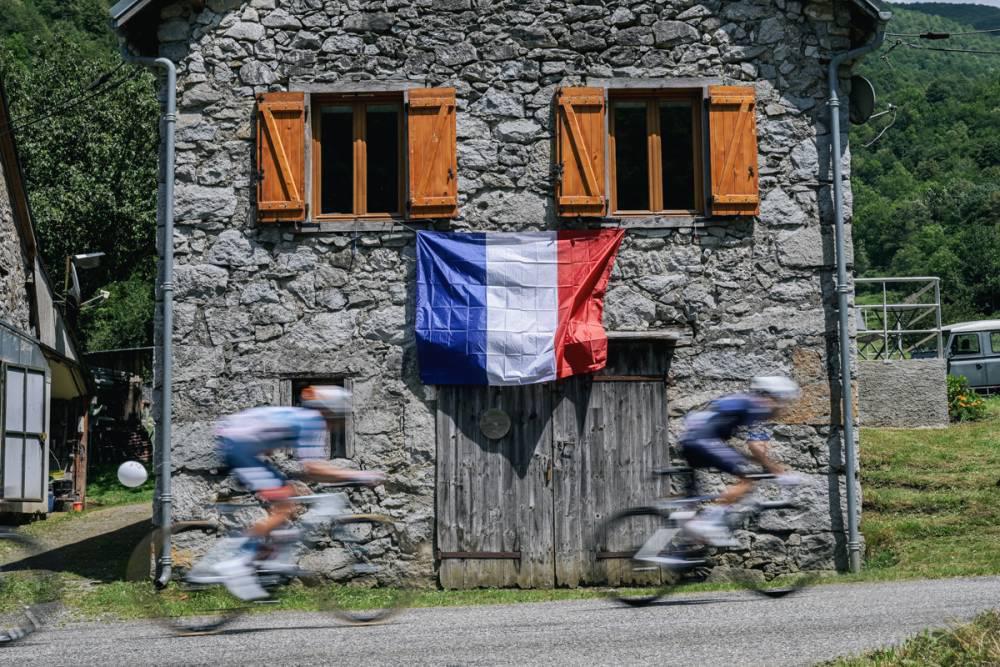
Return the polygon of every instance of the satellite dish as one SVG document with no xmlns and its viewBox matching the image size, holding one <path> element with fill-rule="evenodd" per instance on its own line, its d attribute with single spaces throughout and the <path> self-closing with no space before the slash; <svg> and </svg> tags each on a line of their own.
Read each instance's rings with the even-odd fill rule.
<svg viewBox="0 0 1000 667">
<path fill-rule="evenodd" d="M 851 77 L 851 86 L 849 114 L 850 123 L 858 125 L 863 124 L 869 120 L 875 111 L 876 103 L 875 91 L 871 81 L 857 74 Z"/>
</svg>

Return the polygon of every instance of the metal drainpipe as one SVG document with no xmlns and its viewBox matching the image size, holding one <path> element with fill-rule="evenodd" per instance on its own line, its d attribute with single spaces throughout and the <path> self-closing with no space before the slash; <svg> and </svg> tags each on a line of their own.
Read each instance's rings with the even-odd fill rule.
<svg viewBox="0 0 1000 667">
<path fill-rule="evenodd" d="M 170 581 L 172 570 L 171 547 L 171 512 L 172 498 L 171 487 L 172 376 L 173 259 L 175 154 L 176 94 L 176 66 L 170 59 L 137 57 L 123 52 L 124 61 L 148 67 L 161 67 L 166 74 L 166 107 L 162 117 L 165 123 L 164 149 L 164 187 L 163 194 L 164 222 L 162 252 L 163 280 L 161 287 L 163 298 L 162 327 L 162 353 L 160 447 L 159 473 L 162 546 L 159 561 L 160 569 L 157 584 L 163 587 Z"/>
<path fill-rule="evenodd" d="M 892 15 L 882 12 L 874 39 L 865 46 L 834 56 L 829 64 L 828 75 L 829 101 L 831 121 L 834 204 L 838 302 L 842 401 L 843 407 L 843 445 L 845 453 L 848 526 L 848 542 L 849 564 L 851 572 L 859 572 L 861 568 L 861 557 L 857 510 L 856 457 L 853 418 L 853 407 L 848 299 L 851 288 L 848 283 L 844 237 L 841 142 L 840 136 L 839 68 L 843 63 L 857 58 L 878 48 L 884 42 L 886 22 Z"/>
</svg>

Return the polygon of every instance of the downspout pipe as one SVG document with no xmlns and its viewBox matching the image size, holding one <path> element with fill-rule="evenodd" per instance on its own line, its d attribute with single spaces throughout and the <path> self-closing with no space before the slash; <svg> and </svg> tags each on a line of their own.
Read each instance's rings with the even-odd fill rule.
<svg viewBox="0 0 1000 667">
<path fill-rule="evenodd" d="M 858 524 L 857 489 L 857 459 L 855 443 L 851 363 L 851 343 L 848 304 L 848 297 L 852 289 L 847 277 L 844 225 L 839 86 L 839 68 L 846 62 L 852 61 L 880 47 L 885 39 L 885 25 L 891 14 L 880 13 L 876 35 L 867 45 L 833 56 L 828 68 L 828 93 L 831 122 L 831 159 L 833 166 L 833 181 L 837 275 L 836 289 L 838 302 L 842 408 L 843 422 L 843 448 L 845 452 L 849 567 L 851 572 L 859 572 L 861 568 L 861 543 Z"/>
<path fill-rule="evenodd" d="M 172 486 L 171 482 L 172 382 L 173 285 L 175 146 L 175 130 L 177 114 L 176 93 L 176 66 L 170 59 L 138 57 L 123 52 L 123 57 L 126 62 L 152 68 L 160 68 L 164 71 L 166 100 L 163 116 L 164 128 L 164 182 L 162 203 L 164 218 L 162 245 L 160 258 L 163 266 L 161 290 L 163 303 L 162 307 L 161 418 L 159 437 L 160 531 L 162 538 L 158 574 L 156 581 L 158 586 L 166 586 L 172 575 L 171 542 L 171 524 Z"/>
</svg>

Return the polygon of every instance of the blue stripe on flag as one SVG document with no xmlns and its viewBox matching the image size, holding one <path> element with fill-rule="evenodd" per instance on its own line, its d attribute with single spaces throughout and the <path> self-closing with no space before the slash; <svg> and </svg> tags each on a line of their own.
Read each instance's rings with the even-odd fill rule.
<svg viewBox="0 0 1000 667">
<path fill-rule="evenodd" d="M 415 330 L 421 380 L 425 384 L 487 384 L 486 235 L 482 233 L 449 233 L 420 231 L 417 235 L 417 284 Z"/>
</svg>

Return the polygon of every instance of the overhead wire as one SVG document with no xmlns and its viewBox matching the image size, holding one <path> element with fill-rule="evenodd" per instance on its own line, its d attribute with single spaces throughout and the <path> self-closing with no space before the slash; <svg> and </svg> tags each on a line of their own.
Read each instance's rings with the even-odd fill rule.
<svg viewBox="0 0 1000 667">
<path fill-rule="evenodd" d="M 912 48 L 929 51 L 934 51 L 956 53 L 966 53 L 980 55 L 1000 55 L 1000 51 L 996 51 L 972 49 L 964 49 L 941 47 L 934 47 L 905 42 L 904 45 Z"/>
<path fill-rule="evenodd" d="M 7 127 L 0 130 L 0 135 L 6 134 L 21 130 L 61 114 L 101 95 L 108 93 L 141 74 L 142 70 L 137 68 L 134 72 L 115 81 L 111 81 L 112 77 L 123 67 L 124 62 L 120 62 L 116 67 L 101 75 L 73 97 L 59 104 L 50 112 L 41 116 L 22 122 L 13 122 Z"/>
<path fill-rule="evenodd" d="M 1000 32 L 1000 28 L 985 29 L 972 31 L 954 32 L 947 32 L 939 33 L 935 32 L 913 33 L 899 33 L 885 32 L 886 36 L 899 37 L 915 37 L 932 40 L 947 39 L 951 37 L 993 33 Z"/>
<path fill-rule="evenodd" d="M 868 120 L 891 112 L 892 116 L 890 122 L 870 141 L 862 146 L 865 148 L 869 148 L 881 139 L 884 134 L 895 124 L 899 107 L 889 103 L 887 111 L 871 116 Z"/>
<path fill-rule="evenodd" d="M 891 45 L 880 57 L 889 67 L 893 67 L 888 56 L 892 51 L 901 46 L 922 50 L 955 53 L 967 53 L 977 55 L 1000 55 L 1000 51 L 926 46 L 901 39 L 903 37 L 916 37 L 929 40 L 939 40 L 948 39 L 954 36 L 981 34 L 1000 32 L 1000 28 L 950 33 L 935 33 L 931 32 L 919 33 L 885 33 L 896 38 Z M 889 123 L 870 141 L 863 146 L 868 148 L 877 143 L 896 122 L 899 106 L 889 104 L 887 110 L 872 117 L 876 117 L 888 113 L 892 113 L 892 117 Z"/>
</svg>

